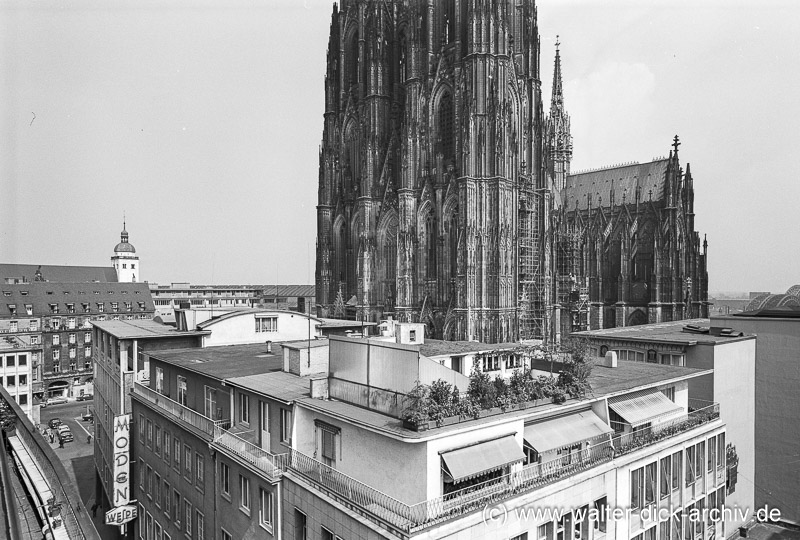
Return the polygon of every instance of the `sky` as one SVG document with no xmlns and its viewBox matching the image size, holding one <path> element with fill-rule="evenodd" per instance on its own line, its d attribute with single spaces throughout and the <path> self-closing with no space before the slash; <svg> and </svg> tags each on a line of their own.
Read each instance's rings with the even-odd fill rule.
<svg viewBox="0 0 800 540">
<path fill-rule="evenodd" d="M 332 2 L 320 0 L 167 0 L 163 1 L 11 0 L 0 4 L 0 262 L 108 266 L 125 217 L 130 238 L 140 257 L 141 279 L 162 283 L 314 283 L 318 154 L 322 131 L 325 61 Z M 572 121 L 574 171 L 633 161 L 644 162 L 669 153 L 673 136 L 679 135 L 681 163 L 690 163 L 695 185 L 696 229 L 708 238 L 710 291 L 784 291 L 800 279 L 800 229 L 797 225 L 800 180 L 791 172 L 800 147 L 800 45 L 795 26 L 800 17 L 800 4 L 792 1 L 626 0 L 538 0 L 543 96 L 549 105 L 556 35 L 560 42 L 566 106 Z"/>
</svg>

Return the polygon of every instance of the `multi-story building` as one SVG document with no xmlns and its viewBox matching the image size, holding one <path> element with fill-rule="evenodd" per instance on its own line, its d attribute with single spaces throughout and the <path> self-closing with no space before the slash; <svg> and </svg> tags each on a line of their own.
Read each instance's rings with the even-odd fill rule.
<svg viewBox="0 0 800 540">
<path fill-rule="evenodd" d="M 797 358 L 800 347 L 800 303 L 784 297 L 793 296 L 796 300 L 800 294 L 800 285 L 795 285 L 784 295 L 775 295 L 754 299 L 755 309 L 730 316 L 711 316 L 711 327 L 731 327 L 757 336 L 754 373 L 749 374 L 748 382 L 755 385 L 755 407 L 741 407 L 742 413 L 755 413 L 755 476 L 744 477 L 739 484 L 743 487 L 752 481 L 755 485 L 755 505 L 760 508 L 766 505 L 781 512 L 781 521 L 800 526 L 800 499 L 797 495 L 797 487 L 800 483 L 800 469 L 797 465 L 800 454 L 800 424 L 797 420 L 797 413 L 800 409 L 800 365 Z M 740 376 L 736 371 L 731 376 Z"/>
<path fill-rule="evenodd" d="M 118 490 L 114 483 L 116 477 L 114 466 L 115 460 L 114 437 L 118 427 L 124 424 L 126 433 L 132 423 L 124 421 L 131 412 L 130 392 L 137 376 L 146 380 L 147 367 L 145 351 L 173 348 L 200 347 L 206 331 L 181 331 L 145 318 L 144 320 L 109 320 L 92 322 L 92 356 L 94 364 L 94 398 L 95 420 L 94 455 L 95 469 L 97 474 L 96 501 L 102 501 L 105 507 L 117 507 L 115 494 Z M 125 481 L 122 489 L 130 490 L 129 482 Z M 127 495 L 123 500 L 132 500 Z M 129 448 L 125 453 L 129 458 Z"/>
<path fill-rule="evenodd" d="M 709 319 L 692 319 L 665 323 L 582 332 L 575 335 L 587 339 L 595 356 L 613 352 L 618 358 L 639 362 L 683 366 L 714 371 L 689 380 L 689 392 L 693 397 L 719 403 L 722 420 L 727 424 L 727 438 L 725 450 L 727 455 L 726 498 L 728 506 L 751 509 L 759 507 L 756 486 L 756 450 L 758 425 L 756 387 L 758 364 L 756 353 L 760 332 L 744 334 L 736 319 L 728 320 L 724 325 L 710 324 Z M 734 524 L 728 522 L 727 530 L 732 533 Z M 772 441 L 783 440 L 773 432 Z"/>
<path fill-rule="evenodd" d="M 135 382 L 132 394 L 133 420 L 138 435 L 134 440 L 133 454 L 136 460 L 136 495 L 140 508 L 138 523 L 140 537 L 149 538 L 178 538 L 182 535 L 198 540 L 217 538 L 218 522 L 235 518 L 237 514 L 223 506 L 226 496 L 229 503 L 231 493 L 249 493 L 250 488 L 243 485 L 243 475 L 231 475 L 230 466 L 226 467 L 213 443 L 231 424 L 235 413 L 237 421 L 233 432 L 254 432 L 257 426 L 269 425 L 271 419 L 255 420 L 266 410 L 262 407 L 250 409 L 249 404 L 237 394 L 238 404 L 226 380 L 238 380 L 257 373 L 281 372 L 283 357 L 279 347 L 261 343 L 207 348 L 152 351 L 145 353 L 149 362 L 149 387 Z M 254 499 L 245 497 L 241 507 L 249 514 L 255 512 Z M 265 484 L 271 494 L 276 488 L 274 478 Z M 223 472 L 226 480 L 218 483 L 218 474 Z M 282 419 L 277 409 L 272 410 Z"/>
<path fill-rule="evenodd" d="M 109 282 L 64 283 L 41 281 L 2 285 L 3 304 L 0 310 L 0 332 L 9 337 L 19 336 L 38 349 L 36 358 L 32 360 L 33 374 L 42 387 L 34 389 L 36 398 L 72 397 L 91 392 L 93 378 L 92 361 L 93 343 L 91 322 L 106 320 L 143 320 L 152 318 L 155 309 L 146 284 Z"/>
<path fill-rule="evenodd" d="M 199 308 L 220 309 L 261 307 L 295 311 L 303 313 L 313 313 L 315 293 L 313 285 L 192 285 L 188 283 L 173 283 L 169 285 L 160 285 L 152 282 L 149 284 L 156 308 L 156 314 L 165 321 L 172 321 L 176 310 L 180 308 Z"/>
<path fill-rule="evenodd" d="M 366 8 L 361 2 L 345 0 L 332 8 L 325 80 L 325 107 L 319 163 L 316 288 L 320 316 L 378 321 L 390 317 L 424 323 L 429 337 L 496 342 L 536 339 L 557 340 L 563 332 L 654 322 L 707 315 L 707 245 L 694 228 L 694 195 L 692 174 L 679 160 L 677 135 L 668 158 L 570 175 L 573 147 L 563 90 L 560 52 L 556 48 L 551 107 L 546 117 L 541 95 L 539 35 L 536 2 L 503 0 L 487 4 L 455 1 L 388 1 L 382 9 Z"/>
<path fill-rule="evenodd" d="M 610 359 L 591 372 L 591 393 L 559 403 L 540 399 L 419 424 L 403 419 L 407 396 L 419 381 L 428 384 L 443 378 L 458 387 L 467 378 L 421 354 L 421 344 L 408 344 L 408 334 L 399 341 L 330 338 L 328 365 L 324 358 L 325 345 L 285 344 L 282 362 L 263 345 L 155 352 L 150 357 L 150 388 L 136 385 L 134 399 L 141 440 L 136 447 L 143 477 L 141 534 L 186 534 L 187 508 L 197 538 L 197 504 L 205 504 L 210 481 L 215 487 L 214 517 L 202 514 L 202 535 L 225 539 L 257 537 L 304 538 L 456 538 L 478 534 L 486 538 L 587 539 L 711 539 L 729 534 L 739 523 L 705 515 L 696 520 L 692 510 L 717 509 L 725 502 L 726 429 L 717 404 L 692 398 L 689 384 L 712 370 Z M 186 461 L 188 439 L 194 474 L 174 467 L 176 434 L 180 441 L 180 459 Z M 527 363 L 538 375 L 564 367 L 533 358 Z M 199 455 L 205 475 L 202 493 L 197 489 L 196 465 Z M 165 462 L 165 428 L 173 445 Z M 176 525 L 174 502 L 179 501 L 180 525 Z M 505 351 L 505 362 L 520 351 Z M 164 488 L 173 500 L 166 508 Z M 234 368 L 241 372 L 224 378 Z"/>
<path fill-rule="evenodd" d="M 35 335 L 26 335 L 8 335 L 0 336 L 0 383 L 28 417 L 35 424 L 39 423 L 38 407 L 33 406 L 33 394 L 36 387 L 41 388 L 41 372 L 39 364 L 42 352 L 42 347 Z"/>
</svg>

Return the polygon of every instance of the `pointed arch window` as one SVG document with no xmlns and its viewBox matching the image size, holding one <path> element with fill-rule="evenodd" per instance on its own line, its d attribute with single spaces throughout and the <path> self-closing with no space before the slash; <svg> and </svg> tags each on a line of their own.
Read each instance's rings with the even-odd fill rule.
<svg viewBox="0 0 800 540">
<path fill-rule="evenodd" d="M 454 119 L 452 94 L 448 91 L 441 96 L 438 110 L 439 150 L 443 155 L 446 164 L 450 162 L 454 159 L 454 132 L 453 125 Z"/>
<path fill-rule="evenodd" d="M 357 86 L 358 82 L 359 52 L 359 35 L 358 31 L 354 31 L 351 35 L 346 48 L 345 84 L 348 90 L 352 89 Z"/>
</svg>

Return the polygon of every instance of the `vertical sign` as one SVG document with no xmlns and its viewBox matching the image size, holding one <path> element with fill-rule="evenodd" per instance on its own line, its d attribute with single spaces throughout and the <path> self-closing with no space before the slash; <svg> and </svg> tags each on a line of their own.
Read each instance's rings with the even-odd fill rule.
<svg viewBox="0 0 800 540">
<path fill-rule="evenodd" d="M 130 472 L 130 426 L 132 415 L 128 414 L 114 417 L 113 430 L 113 456 L 112 501 L 114 507 L 126 505 L 130 502 L 130 484 L 129 480 Z"/>
</svg>

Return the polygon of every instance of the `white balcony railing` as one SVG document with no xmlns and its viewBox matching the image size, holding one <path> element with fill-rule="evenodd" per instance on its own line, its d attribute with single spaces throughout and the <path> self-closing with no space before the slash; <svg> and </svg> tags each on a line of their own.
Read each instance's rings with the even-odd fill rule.
<svg viewBox="0 0 800 540">
<path fill-rule="evenodd" d="M 134 381 L 133 389 L 133 393 L 144 400 L 179 420 L 184 422 L 200 430 L 213 438 L 215 434 L 215 428 L 220 427 L 224 428 L 230 426 L 230 420 L 214 420 L 191 409 L 151 389 Z"/>
</svg>

